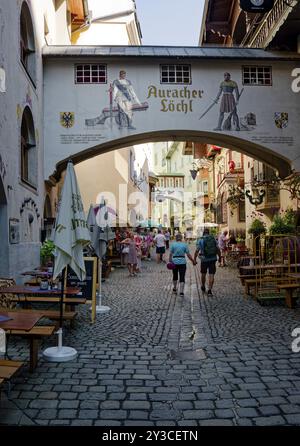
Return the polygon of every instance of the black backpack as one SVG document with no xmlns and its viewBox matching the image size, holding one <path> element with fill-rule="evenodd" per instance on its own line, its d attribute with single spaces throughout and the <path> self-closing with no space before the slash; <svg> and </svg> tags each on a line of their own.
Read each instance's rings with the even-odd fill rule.
<svg viewBox="0 0 300 446">
<path fill-rule="evenodd" d="M 212 235 L 208 235 L 203 238 L 204 252 L 203 251 L 204 257 L 208 258 L 216 256 L 217 252 L 217 244 L 215 239 Z"/>
</svg>

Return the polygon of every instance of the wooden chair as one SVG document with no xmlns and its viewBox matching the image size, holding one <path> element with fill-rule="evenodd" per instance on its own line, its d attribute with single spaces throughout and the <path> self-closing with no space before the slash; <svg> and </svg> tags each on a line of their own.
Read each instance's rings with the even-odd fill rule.
<svg viewBox="0 0 300 446">
<path fill-rule="evenodd" d="M 1 385 L 6 382 L 8 383 L 8 395 L 10 391 L 10 381 L 9 381 L 19 369 L 23 366 L 23 362 L 19 361 L 15 361 L 6 359 L 0 359 L 0 398 L 1 396 Z"/>
</svg>

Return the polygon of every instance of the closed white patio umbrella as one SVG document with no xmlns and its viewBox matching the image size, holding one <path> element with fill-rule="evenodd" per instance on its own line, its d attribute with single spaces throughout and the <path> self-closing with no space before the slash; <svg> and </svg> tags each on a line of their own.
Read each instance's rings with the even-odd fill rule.
<svg viewBox="0 0 300 446">
<path fill-rule="evenodd" d="M 58 331 L 58 346 L 46 349 L 43 353 L 44 357 L 49 361 L 62 362 L 71 360 L 76 357 L 77 352 L 74 348 L 62 346 L 63 305 L 64 285 L 64 276 L 65 268 L 69 265 L 80 280 L 81 281 L 85 280 L 86 274 L 83 253 L 83 247 L 90 242 L 90 234 L 88 229 L 85 215 L 83 210 L 83 206 L 73 164 L 70 160 L 67 167 L 58 213 L 56 220 L 53 242 L 56 247 L 56 252 L 53 277 L 55 279 L 62 272 L 62 289 L 60 307 L 60 327 Z"/>
</svg>

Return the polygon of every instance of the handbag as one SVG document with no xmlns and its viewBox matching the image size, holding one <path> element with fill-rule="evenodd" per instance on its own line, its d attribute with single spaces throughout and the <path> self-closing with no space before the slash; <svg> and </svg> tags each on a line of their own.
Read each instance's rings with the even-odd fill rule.
<svg viewBox="0 0 300 446">
<path fill-rule="evenodd" d="M 128 254 L 129 252 L 129 247 L 127 246 L 125 246 L 122 251 L 122 254 Z"/>
<path fill-rule="evenodd" d="M 168 262 L 167 265 L 167 269 L 172 270 L 173 270 L 177 267 L 176 266 L 173 262 Z"/>
</svg>

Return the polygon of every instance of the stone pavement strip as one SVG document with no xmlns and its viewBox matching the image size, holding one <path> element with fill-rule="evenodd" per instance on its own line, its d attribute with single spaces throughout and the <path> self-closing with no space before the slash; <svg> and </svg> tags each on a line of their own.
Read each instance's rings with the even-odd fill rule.
<svg viewBox="0 0 300 446">
<path fill-rule="evenodd" d="M 158 265 L 153 262 L 143 262 L 143 272 L 135 278 L 129 277 L 126 269 L 115 269 L 103 286 L 104 304 L 111 306 L 111 312 L 97 316 L 97 322 L 91 326 L 89 308 L 81 308 L 75 329 L 65 328 L 64 343 L 77 349 L 78 357 L 73 362 L 61 363 L 45 362 L 40 352 L 39 365 L 34 373 L 30 374 L 26 365 L 12 381 L 11 391 L 2 393 L 0 408 L 0 424 L 5 425 L 140 426 L 264 425 L 300 425 L 300 353 L 292 353 L 292 329 L 300 325 L 300 306 L 292 310 L 277 302 L 262 306 L 251 298 L 245 299 L 235 269 L 220 268 L 217 272 L 213 296 L 208 296 L 200 291 L 199 267 L 188 267 L 185 297 L 172 294 L 172 276 L 164 265 Z M 9 356 L 14 359 L 28 360 L 28 345 L 17 338 L 9 342 Z M 40 350 L 56 343 L 56 335 L 44 342 Z"/>
</svg>

